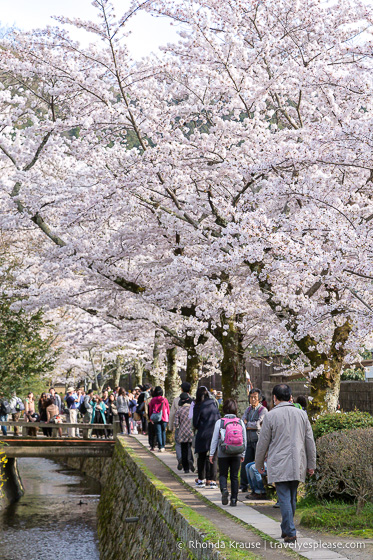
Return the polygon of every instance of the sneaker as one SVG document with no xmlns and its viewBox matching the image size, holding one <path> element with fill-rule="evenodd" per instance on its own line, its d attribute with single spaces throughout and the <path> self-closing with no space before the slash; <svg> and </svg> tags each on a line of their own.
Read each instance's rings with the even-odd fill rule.
<svg viewBox="0 0 373 560">
<path fill-rule="evenodd" d="M 280 505 L 278 501 L 277 503 L 272 506 L 274 508 L 280 508 Z"/>
<path fill-rule="evenodd" d="M 249 493 L 251 494 L 246 494 L 245 499 L 249 500 L 256 499 L 258 495 L 253 492 Z"/>
<path fill-rule="evenodd" d="M 236 507 L 237 505 L 237 499 L 231 498 L 230 505 L 232 507 Z"/>
<path fill-rule="evenodd" d="M 178 461 L 177 470 L 181 471 L 183 468 L 182 461 L 180 460 Z"/>
<path fill-rule="evenodd" d="M 184 474 L 189 474 L 190 471 L 188 470 L 184 470 Z"/>
<path fill-rule="evenodd" d="M 210 482 L 209 488 L 212 489 L 217 489 L 218 487 L 217 483 L 215 482 Z"/>
<path fill-rule="evenodd" d="M 195 485 L 196 487 L 200 488 L 204 488 L 205 486 L 205 482 L 203 481 L 198 480 Z"/>
<path fill-rule="evenodd" d="M 222 491 L 221 502 L 222 500 L 222 505 L 228 505 L 229 498 L 229 494 L 228 489 L 223 489 Z"/>
<path fill-rule="evenodd" d="M 160 451 L 161 453 L 165 452 L 165 448 L 164 447 L 160 449 Z"/>
<path fill-rule="evenodd" d="M 267 500 L 267 497 L 265 493 L 263 493 L 255 495 L 257 496 L 256 499 L 261 500 Z"/>
<path fill-rule="evenodd" d="M 243 486 L 239 488 L 239 492 L 247 492 L 247 487 L 243 487 Z"/>
</svg>

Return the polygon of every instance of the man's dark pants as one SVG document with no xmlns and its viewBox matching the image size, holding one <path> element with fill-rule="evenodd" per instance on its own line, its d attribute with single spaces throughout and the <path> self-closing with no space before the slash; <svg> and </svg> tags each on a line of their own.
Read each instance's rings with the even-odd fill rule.
<svg viewBox="0 0 373 560">
<path fill-rule="evenodd" d="M 257 441 L 252 442 L 248 441 L 244 460 L 241 464 L 240 483 L 240 487 L 245 491 L 247 490 L 249 482 L 248 481 L 246 471 L 246 464 L 250 463 L 255 461 L 255 454 L 257 443 Z"/>
<path fill-rule="evenodd" d="M 285 482 L 277 482 L 275 483 L 278 500 L 279 501 L 282 518 L 281 529 L 282 533 L 290 537 L 296 536 L 296 531 L 294 523 L 294 517 L 296 506 L 297 489 L 299 482 L 297 481 L 287 481 Z"/>
</svg>

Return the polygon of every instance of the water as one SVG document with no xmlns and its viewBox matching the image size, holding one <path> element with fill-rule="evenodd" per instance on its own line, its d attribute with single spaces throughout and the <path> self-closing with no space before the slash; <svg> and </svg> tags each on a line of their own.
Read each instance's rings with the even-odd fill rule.
<svg viewBox="0 0 373 560">
<path fill-rule="evenodd" d="M 25 494 L 20 501 L 0 511 L 0 560 L 87 560 L 99 560 L 98 543 L 96 528 L 96 511 L 99 499 L 100 485 L 93 480 L 81 475 L 76 471 L 69 470 L 47 459 L 26 458 L 18 460 L 19 471 L 25 490 Z"/>
</svg>

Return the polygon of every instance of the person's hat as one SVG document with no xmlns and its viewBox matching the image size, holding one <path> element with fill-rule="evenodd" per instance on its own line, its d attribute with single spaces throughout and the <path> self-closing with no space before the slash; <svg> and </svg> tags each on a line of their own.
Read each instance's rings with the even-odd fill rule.
<svg viewBox="0 0 373 560">
<path fill-rule="evenodd" d="M 138 386 L 137 386 L 133 389 L 136 390 L 140 390 L 141 392 L 141 388 Z"/>
<path fill-rule="evenodd" d="M 191 384 L 190 383 L 185 381 L 181 383 L 181 388 L 183 393 L 189 393 L 191 388 Z"/>
<path fill-rule="evenodd" d="M 182 404 L 190 403 L 191 405 L 192 400 L 189 394 L 185 392 L 183 392 L 180 396 L 179 402 L 179 406 L 182 406 Z"/>
<path fill-rule="evenodd" d="M 67 390 L 67 392 L 74 392 L 74 388 L 73 387 L 69 387 Z"/>
</svg>

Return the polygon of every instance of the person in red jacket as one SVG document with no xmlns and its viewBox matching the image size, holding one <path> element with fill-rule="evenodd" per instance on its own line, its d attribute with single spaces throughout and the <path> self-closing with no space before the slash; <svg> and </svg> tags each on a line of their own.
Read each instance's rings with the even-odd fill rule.
<svg viewBox="0 0 373 560">
<path fill-rule="evenodd" d="M 170 409 L 168 401 L 163 395 L 163 389 L 159 386 L 155 386 L 153 393 L 153 397 L 149 403 L 149 422 L 155 425 L 158 445 L 160 452 L 165 452 L 166 434 L 166 427 L 169 419 Z"/>
</svg>

